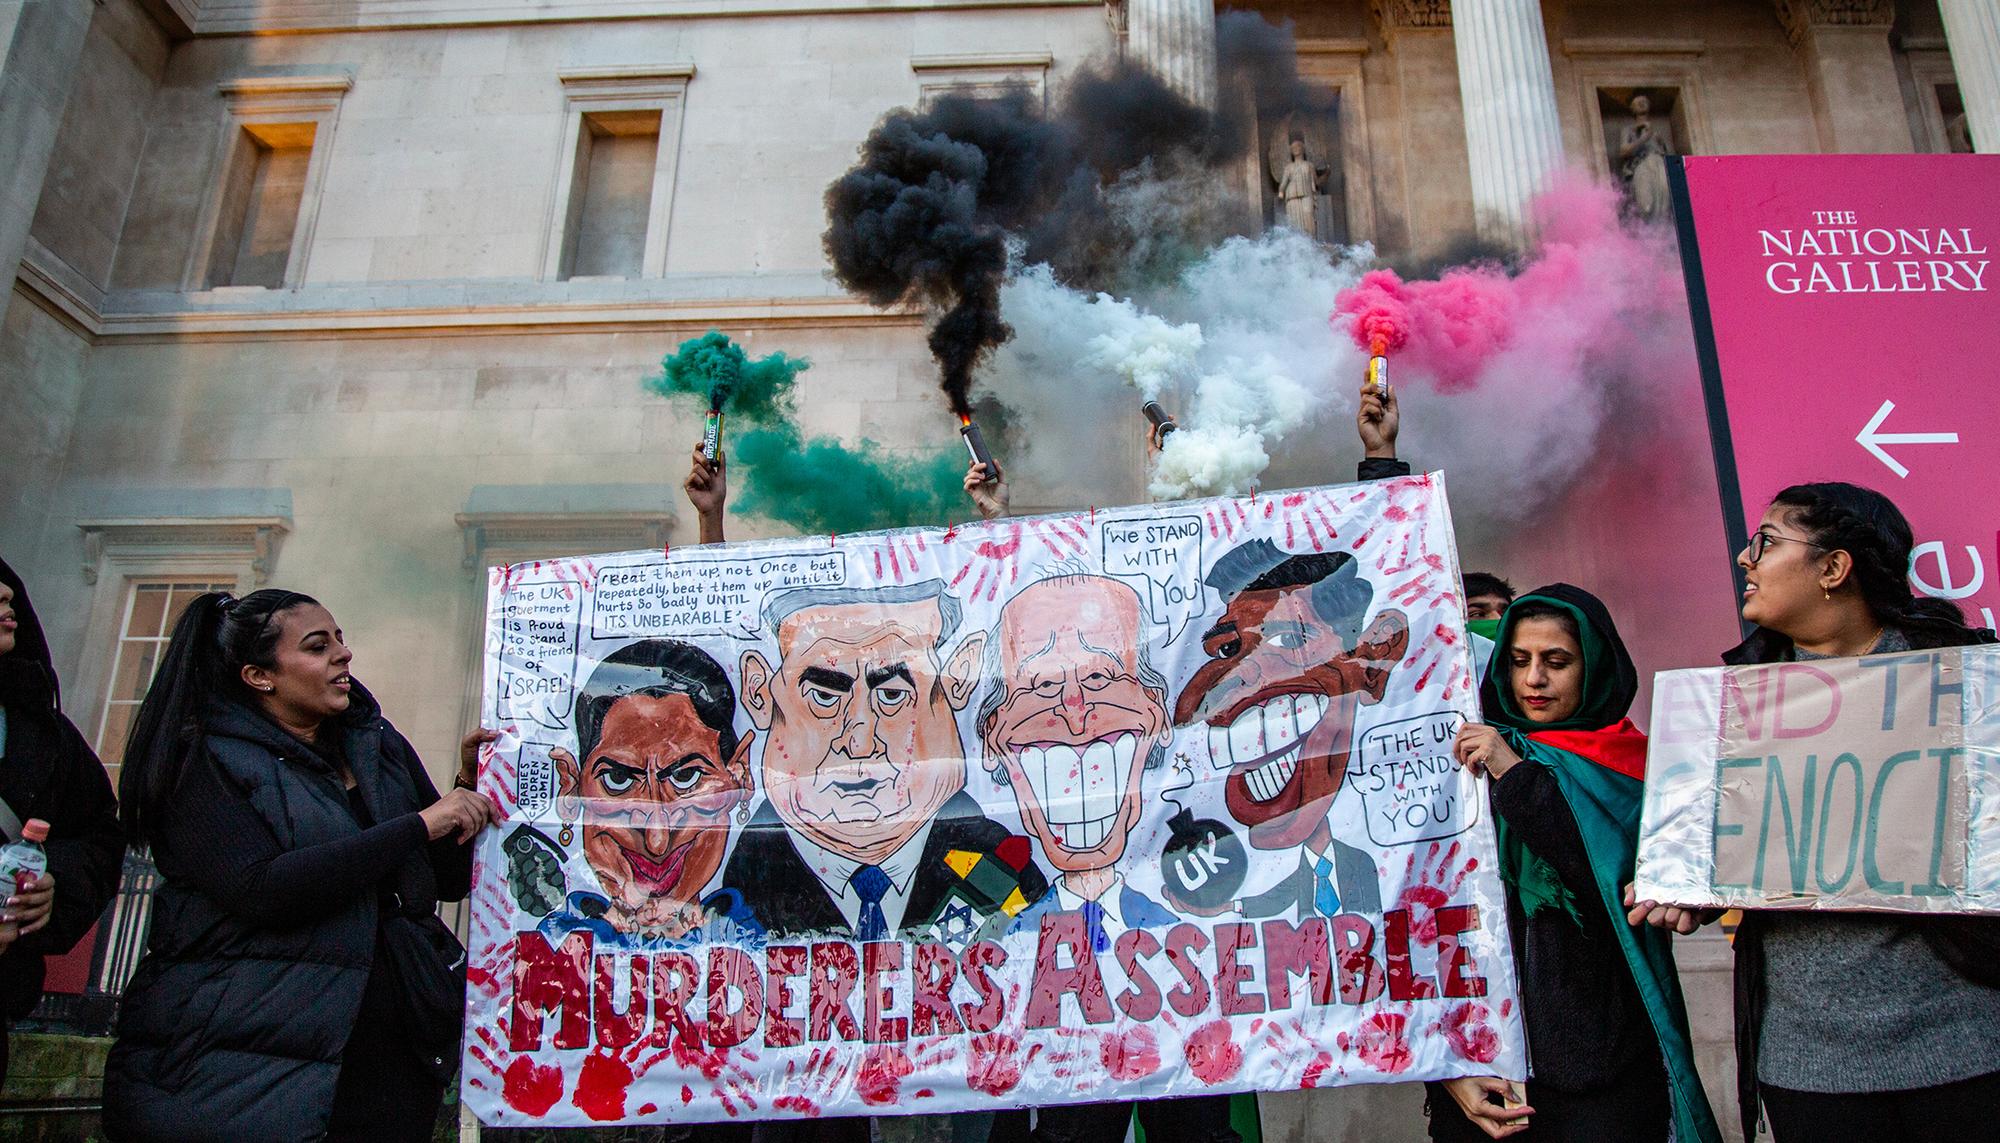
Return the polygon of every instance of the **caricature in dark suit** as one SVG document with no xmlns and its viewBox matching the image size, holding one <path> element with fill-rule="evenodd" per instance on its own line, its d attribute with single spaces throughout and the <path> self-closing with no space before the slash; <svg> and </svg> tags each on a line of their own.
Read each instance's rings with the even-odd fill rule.
<svg viewBox="0 0 2000 1143">
<path fill-rule="evenodd" d="M 1117 869 L 1131 832 L 1144 815 L 1143 773 L 1159 765 L 1168 724 L 1165 680 L 1150 666 L 1145 651 L 1145 605 L 1132 588 L 1106 575 L 1059 573 L 1027 586 L 1005 604 L 986 650 L 986 674 L 995 681 L 976 720 L 988 769 L 1014 792 L 1022 821 L 1057 874 L 1055 885 L 1013 920 L 1010 931 L 1036 931 L 1043 915 L 1058 912 L 1082 913 L 1093 945 L 1101 953 L 1126 929 L 1167 927 L 1180 919 L 1127 882 Z"/>
<path fill-rule="evenodd" d="M 799 589 L 768 598 L 763 621 L 778 643 L 776 665 L 755 649 L 744 654 L 741 669 L 742 704 L 762 738 L 762 801 L 725 869 L 724 884 L 740 891 L 771 935 L 821 933 L 870 940 L 900 935 L 933 937 L 960 946 L 996 915 L 1011 916 L 1046 892 L 1046 880 L 1031 860 L 1028 842 L 985 817 L 965 789 L 965 751 L 955 719 L 975 693 L 984 634 L 967 635 L 946 658 L 941 652 L 960 626 L 960 608 L 939 580 L 863 591 Z"/>
<path fill-rule="evenodd" d="M 1297 848 L 1298 866 L 1268 890 L 1237 902 L 1242 914 L 1269 918 L 1296 908 L 1296 917 L 1381 910 L 1379 878 L 1372 856 L 1333 837 L 1328 814 L 1347 769 L 1358 708 L 1382 700 L 1390 673 L 1408 646 L 1408 621 L 1401 611 L 1387 608 L 1368 621 L 1375 591 L 1347 552 L 1288 554 L 1267 540 L 1255 540 L 1227 552 L 1205 579 L 1226 601 L 1224 613 L 1202 637 L 1207 660 L 1181 693 L 1174 713 L 1176 726 L 1206 725 L 1213 765 L 1226 769 L 1224 802 L 1234 818 L 1248 827 L 1250 844 L 1265 851 Z"/>
</svg>

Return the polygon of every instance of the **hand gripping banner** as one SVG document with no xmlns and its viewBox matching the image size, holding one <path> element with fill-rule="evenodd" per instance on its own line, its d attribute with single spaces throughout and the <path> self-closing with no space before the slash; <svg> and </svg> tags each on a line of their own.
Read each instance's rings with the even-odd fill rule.
<svg viewBox="0 0 2000 1143">
<path fill-rule="evenodd" d="M 916 1113 L 1525 1072 L 1525 1052 L 1485 791 L 1450 759 L 1453 733 L 1477 708 L 1444 481 L 1433 477 L 922 530 L 633 553 L 495 568 L 487 622 L 484 720 L 503 732 L 480 777 L 505 819 L 480 842 L 472 918 L 464 1097 L 486 1124 L 509 1125 Z"/>
</svg>

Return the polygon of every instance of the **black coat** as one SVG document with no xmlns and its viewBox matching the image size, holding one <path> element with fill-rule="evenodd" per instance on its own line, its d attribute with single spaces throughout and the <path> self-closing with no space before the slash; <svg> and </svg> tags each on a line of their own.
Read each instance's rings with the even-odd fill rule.
<svg viewBox="0 0 2000 1143">
<path fill-rule="evenodd" d="M 417 755 L 357 684 L 354 705 L 337 725 L 339 743 L 373 827 L 359 826 L 335 764 L 246 706 L 226 702 L 213 709 L 154 840 L 160 877 L 146 955 L 127 990 L 105 1076 L 105 1124 L 115 1139 L 314 1140 L 325 1133 L 342 1059 L 372 968 L 383 908 L 420 914 L 469 892 L 470 848 L 430 841 L 418 812 L 439 798 Z"/>
<path fill-rule="evenodd" d="M 115 799 L 104 767 L 78 730 L 62 713 L 49 648 L 20 578 L 1 560 L 0 579 L 15 592 L 12 606 L 18 623 L 15 650 L 0 659 L 0 705 L 6 711 L 6 743 L 0 758 L 0 796 L 22 821 L 38 817 L 51 825 L 46 848 L 56 888 L 50 919 L 45 928 L 21 938 L 0 957 L 0 1036 L 5 1034 L 5 1022 L 28 1014 L 41 998 L 45 957 L 66 954 L 91 927 L 116 893 L 124 846 L 117 819 Z"/>
<path fill-rule="evenodd" d="M 901 928 L 906 932 L 926 924 L 951 902 L 962 902 L 983 920 L 1000 911 L 1017 887 L 1024 905 L 1039 900 L 1049 886 L 1039 867 L 1026 858 L 1026 838 L 1016 838 L 1024 863 L 1018 871 L 1006 866 L 1003 878 L 996 884 L 976 870 L 971 880 L 958 875 L 945 859 L 954 850 L 988 857 L 1014 834 L 984 816 L 975 800 L 961 790 L 940 807 L 910 886 Z M 724 872 L 724 886 L 738 890 L 770 936 L 815 933 L 852 937 L 854 931 L 792 843 L 790 832 L 767 801 L 747 825 Z"/>
</svg>

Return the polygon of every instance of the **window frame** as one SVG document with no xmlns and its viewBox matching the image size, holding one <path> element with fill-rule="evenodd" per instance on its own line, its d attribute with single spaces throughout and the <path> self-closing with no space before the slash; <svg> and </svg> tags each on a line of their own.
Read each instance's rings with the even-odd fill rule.
<svg viewBox="0 0 2000 1143">
<path fill-rule="evenodd" d="M 312 76 L 239 77 L 222 81 L 216 86 L 222 105 L 211 151 L 205 202 L 183 270 L 182 289 L 188 293 L 214 290 L 265 290 L 263 286 L 206 285 L 217 233 L 221 228 L 230 172 L 243 158 L 242 149 L 257 145 L 250 137 L 260 130 L 311 124 L 314 133 L 282 285 L 283 289 L 297 289 L 304 281 L 323 193 L 328 162 L 343 96 L 352 88 L 353 77 L 343 74 Z"/>
<path fill-rule="evenodd" d="M 587 115 L 603 112 L 659 112 L 660 125 L 642 259 L 637 276 L 621 280 L 656 279 L 664 276 L 688 85 L 697 70 L 692 63 L 566 70 L 557 73 L 564 99 L 559 156 L 545 228 L 541 281 L 571 281 L 564 273 L 565 253 L 573 246 L 572 220 L 582 214 L 571 201 L 578 189 L 578 158 Z"/>
</svg>

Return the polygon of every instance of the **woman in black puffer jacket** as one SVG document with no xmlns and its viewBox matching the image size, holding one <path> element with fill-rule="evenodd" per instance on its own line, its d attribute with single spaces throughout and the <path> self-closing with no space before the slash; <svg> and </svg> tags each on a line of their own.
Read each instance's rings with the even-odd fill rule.
<svg viewBox="0 0 2000 1143">
<path fill-rule="evenodd" d="M 105 1123 L 113 1138 L 143 1140 L 427 1139 L 456 1060 L 464 952 L 435 916 L 436 902 L 468 893 L 472 836 L 492 819 L 492 805 L 469 790 L 482 732 L 465 739 L 458 787 L 440 798 L 415 753 L 347 669 L 352 657 L 328 610 L 303 594 L 266 589 L 238 600 L 220 592 L 202 596 L 182 616 L 134 725 L 121 779 L 124 825 L 134 844 L 150 845 L 161 875 L 146 955 L 127 990 L 105 1079 Z"/>
</svg>

